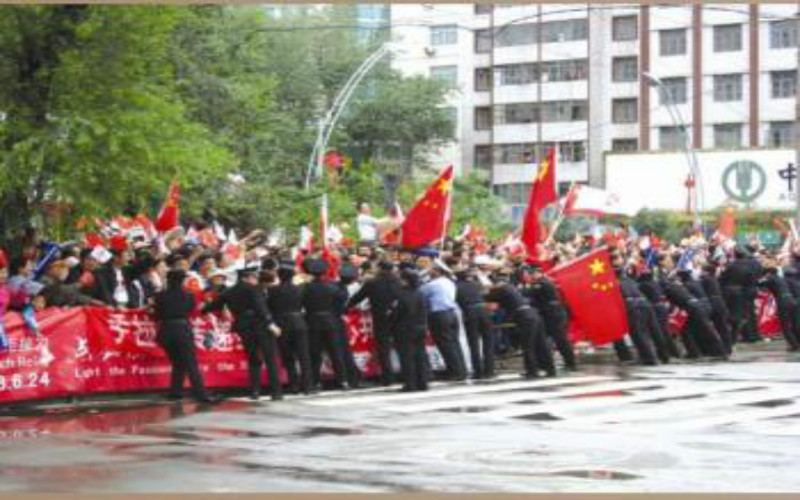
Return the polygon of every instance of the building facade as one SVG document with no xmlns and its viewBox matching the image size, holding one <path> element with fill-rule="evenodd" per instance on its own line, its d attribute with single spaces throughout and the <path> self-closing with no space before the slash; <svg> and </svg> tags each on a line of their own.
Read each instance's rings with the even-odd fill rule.
<svg viewBox="0 0 800 500">
<path fill-rule="evenodd" d="M 602 187 L 605 182 L 605 155 L 610 152 L 680 151 L 686 147 L 683 126 L 696 150 L 728 150 L 750 148 L 785 148 L 794 146 L 797 73 L 797 4 L 656 6 L 563 4 L 557 5 L 391 4 L 392 38 L 400 48 L 393 60 L 394 67 L 407 74 L 422 74 L 445 80 L 453 85 L 448 105 L 457 121 L 457 141 L 438 152 L 437 162 L 455 164 L 462 171 L 484 172 L 506 204 L 514 220 L 521 219 L 536 165 L 550 147 L 556 151 L 559 189 L 566 190 L 570 182 L 585 182 Z"/>
</svg>

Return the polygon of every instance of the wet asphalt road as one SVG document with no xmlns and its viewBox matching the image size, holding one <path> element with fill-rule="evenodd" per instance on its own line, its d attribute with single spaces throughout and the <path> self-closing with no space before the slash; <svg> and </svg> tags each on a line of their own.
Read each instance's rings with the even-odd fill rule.
<svg viewBox="0 0 800 500">
<path fill-rule="evenodd" d="M 612 363 L 585 364 L 580 372 L 554 379 L 527 382 L 510 373 L 492 381 L 463 384 L 435 384 L 431 392 L 410 394 L 379 388 L 347 393 L 325 393 L 310 397 L 290 397 L 283 402 L 232 400 L 210 407 L 199 407 L 193 403 L 173 404 L 147 399 L 46 409 L 0 420 L 0 492 L 493 492 L 800 492 L 800 355 L 784 353 L 782 341 L 744 348 L 731 363 L 682 363 L 650 368 L 619 367 Z"/>
</svg>

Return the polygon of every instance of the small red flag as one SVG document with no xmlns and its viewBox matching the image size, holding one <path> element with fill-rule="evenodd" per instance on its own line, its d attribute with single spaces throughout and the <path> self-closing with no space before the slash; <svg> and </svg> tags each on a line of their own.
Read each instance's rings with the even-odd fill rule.
<svg viewBox="0 0 800 500">
<path fill-rule="evenodd" d="M 546 231 L 542 226 L 539 217 L 540 211 L 549 204 L 557 200 L 557 195 L 555 187 L 555 164 L 554 151 L 550 149 L 546 160 L 542 162 L 537 170 L 531 189 L 528 206 L 526 212 L 521 238 L 530 257 L 538 258 L 538 246 L 546 237 Z"/>
<path fill-rule="evenodd" d="M 419 248 L 441 239 L 445 236 L 449 222 L 452 191 L 452 186 L 454 171 L 453 166 L 448 166 L 442 173 L 429 187 L 425 194 L 409 212 L 401 226 L 402 234 L 402 245 L 406 248 Z"/>
<path fill-rule="evenodd" d="M 607 344 L 621 339 L 628 331 L 627 315 L 618 280 L 610 261 L 610 257 L 607 249 L 601 248 L 555 268 L 548 273 L 557 285 L 571 313 L 572 320 L 577 328 L 595 345 Z"/>
<path fill-rule="evenodd" d="M 180 189 L 177 182 L 173 181 L 170 186 L 167 197 L 155 223 L 156 229 L 161 232 L 166 232 L 178 226 L 179 222 L 179 211 Z"/>
</svg>

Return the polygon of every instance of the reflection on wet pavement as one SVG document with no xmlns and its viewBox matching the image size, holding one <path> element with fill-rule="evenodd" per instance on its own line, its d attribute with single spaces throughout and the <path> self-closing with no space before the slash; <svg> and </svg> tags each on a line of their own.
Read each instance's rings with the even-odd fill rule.
<svg viewBox="0 0 800 500">
<path fill-rule="evenodd" d="M 800 461 L 797 358 L 761 345 L 738 354 L 747 363 L 676 363 L 655 368 L 583 363 L 580 372 L 550 380 L 524 381 L 512 375 L 465 385 L 436 383 L 430 392 L 401 396 L 395 389 L 289 398 L 280 403 L 231 400 L 212 406 L 185 402 L 176 404 L 148 398 L 27 408 L 13 413 L 0 409 L 0 492 L 108 493 L 113 492 L 473 492 L 582 491 L 598 492 L 667 491 L 719 492 L 735 490 L 766 492 L 800 490 L 800 479 L 795 470 Z"/>
</svg>

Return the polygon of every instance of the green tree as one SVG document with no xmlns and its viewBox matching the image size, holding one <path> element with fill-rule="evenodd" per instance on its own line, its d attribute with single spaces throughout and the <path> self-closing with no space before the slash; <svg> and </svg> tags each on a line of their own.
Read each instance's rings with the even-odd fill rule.
<svg viewBox="0 0 800 500">
<path fill-rule="evenodd" d="M 186 9 L 166 7 L 58 6 L 0 7 L 0 78 L 8 83 L 0 88 L 0 108 L 6 116 L 0 128 L 0 210 L 5 234 L 41 214 L 46 202 L 58 201 L 72 207 L 72 214 L 108 214 L 145 206 L 152 197 L 162 198 L 172 177 L 189 187 L 218 179 L 236 161 L 201 124 L 186 118 L 184 105 L 175 90 L 172 65 L 168 55 L 171 32 Z"/>
</svg>

